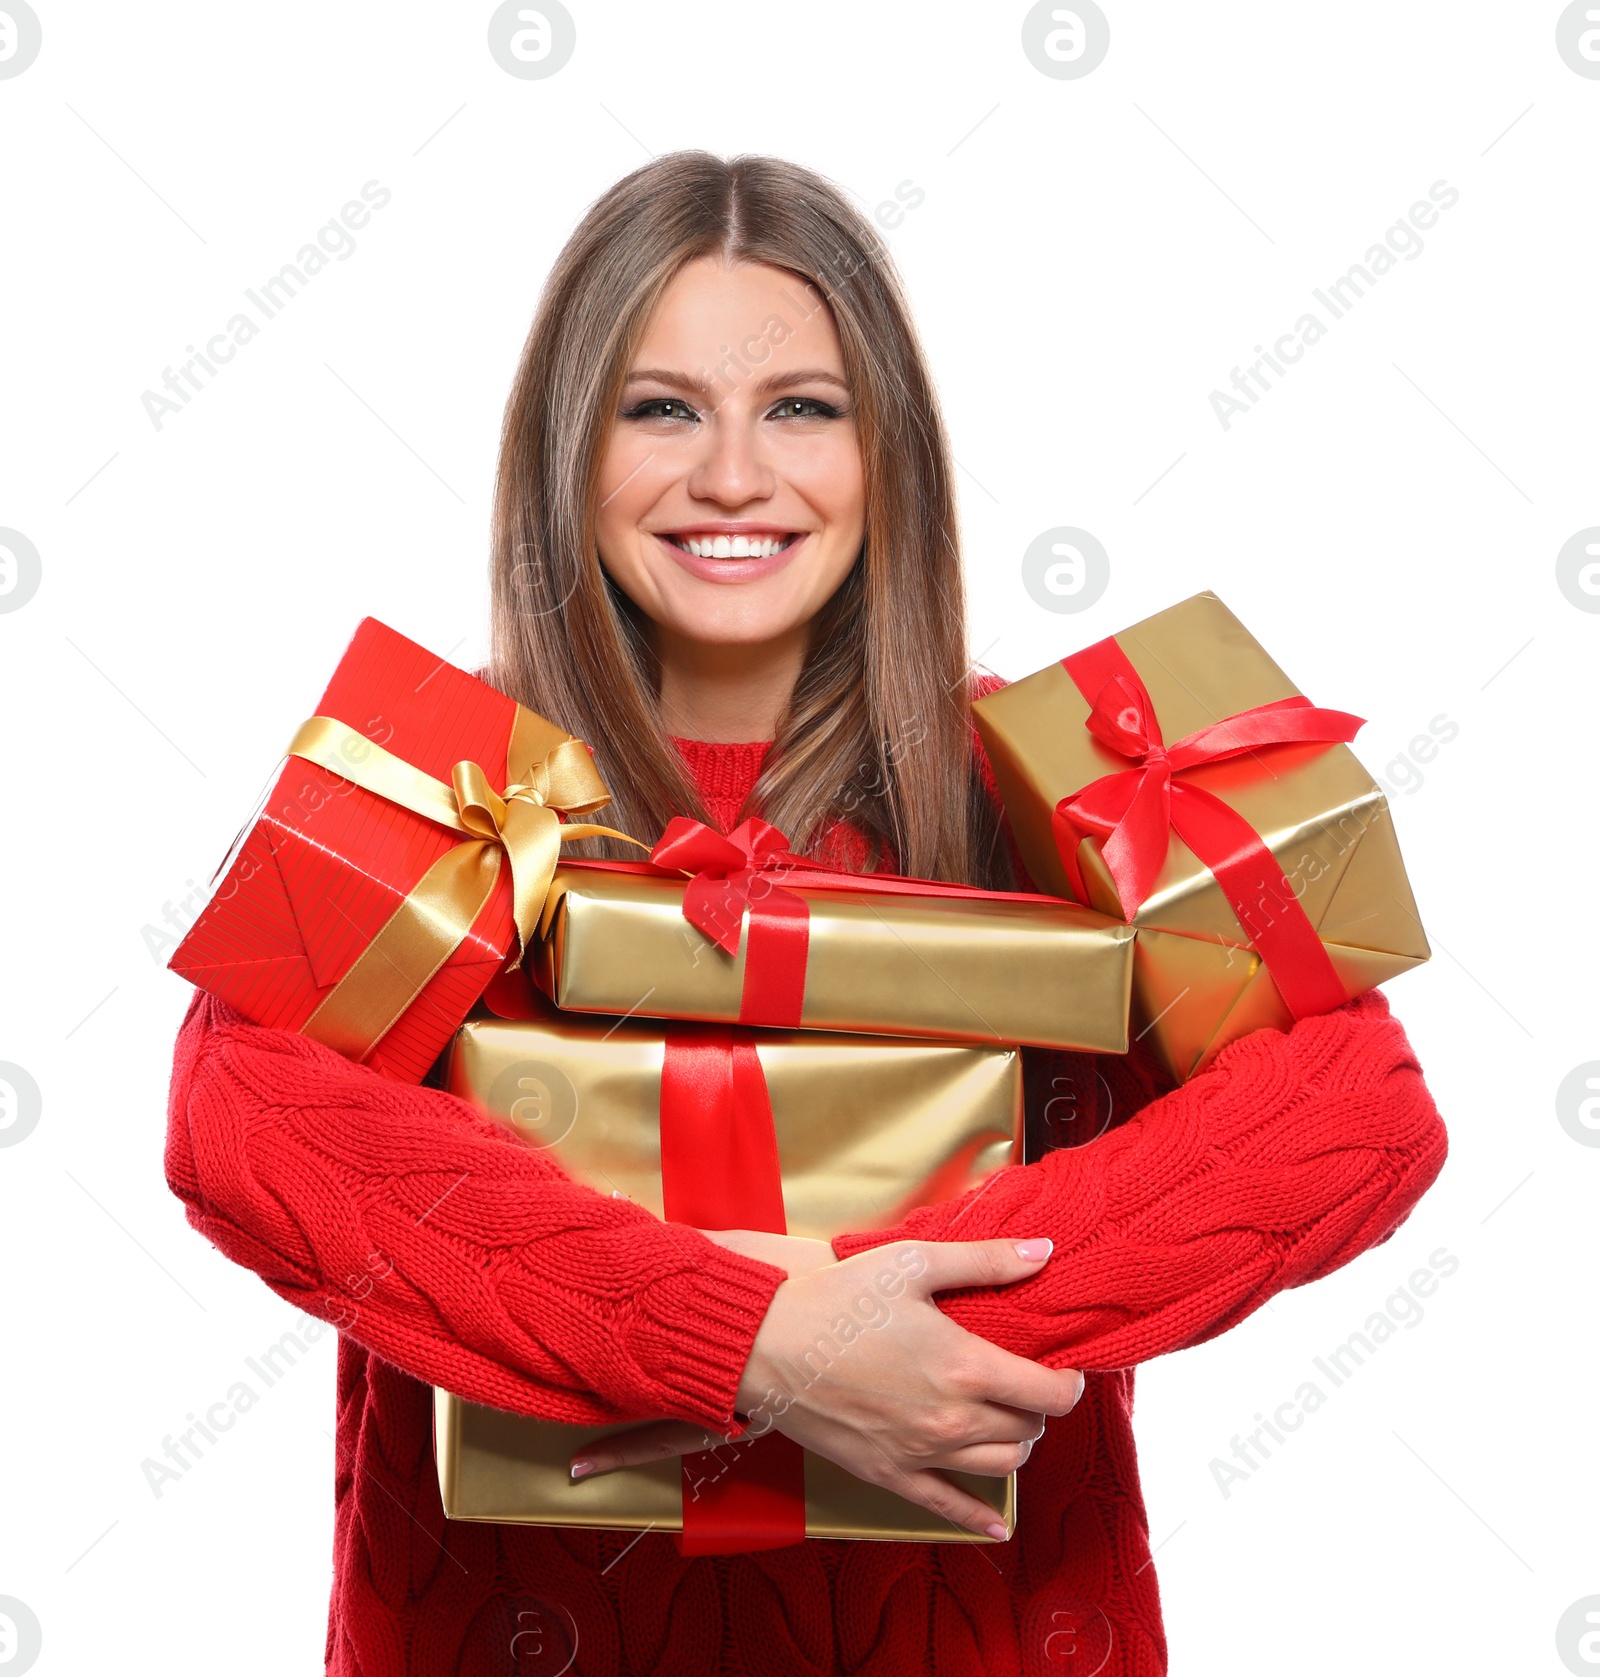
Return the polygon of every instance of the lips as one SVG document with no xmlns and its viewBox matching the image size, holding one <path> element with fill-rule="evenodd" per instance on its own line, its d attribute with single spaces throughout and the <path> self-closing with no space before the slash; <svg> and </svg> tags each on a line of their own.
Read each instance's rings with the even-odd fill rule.
<svg viewBox="0 0 1600 1677">
<path fill-rule="evenodd" d="M 770 529 L 733 532 L 699 529 L 652 533 L 662 549 L 679 567 L 701 580 L 726 584 L 756 581 L 783 568 L 803 549 L 810 533 Z"/>
</svg>

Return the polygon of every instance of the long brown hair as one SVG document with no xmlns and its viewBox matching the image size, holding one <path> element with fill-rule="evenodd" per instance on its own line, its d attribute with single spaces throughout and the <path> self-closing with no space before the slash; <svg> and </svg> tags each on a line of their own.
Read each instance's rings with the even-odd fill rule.
<svg viewBox="0 0 1600 1677">
<path fill-rule="evenodd" d="M 903 873 L 1004 886 L 1010 867 L 972 757 L 965 615 L 949 449 L 939 408 L 902 290 L 882 240 L 835 186 L 807 169 L 777 158 L 685 151 L 660 157 L 619 181 L 591 207 L 555 262 L 527 338 L 504 416 L 494 510 L 491 680 L 501 689 L 589 742 L 614 798 L 605 820 L 650 842 L 674 813 L 706 817 L 693 781 L 660 722 L 657 669 L 647 621 L 600 565 L 595 538 L 600 464 L 629 365 L 656 302 L 684 263 L 705 256 L 776 266 L 797 276 L 796 309 L 807 308 L 805 281 L 825 298 L 839 334 L 866 472 L 865 541 L 854 568 L 814 623 L 804 665 L 750 804 L 802 849 L 815 846 L 831 820 L 848 820 Z M 731 349 L 720 376 L 748 370 Z"/>
</svg>

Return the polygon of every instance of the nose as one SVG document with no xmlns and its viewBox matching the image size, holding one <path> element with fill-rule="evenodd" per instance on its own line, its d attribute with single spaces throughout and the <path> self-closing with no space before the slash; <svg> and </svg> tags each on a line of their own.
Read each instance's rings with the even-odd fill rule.
<svg viewBox="0 0 1600 1677">
<path fill-rule="evenodd" d="M 771 497 L 775 489 L 775 474 L 764 457 L 759 434 L 760 420 L 756 415 L 733 411 L 734 403 L 726 403 L 704 425 L 701 453 L 689 475 L 687 486 L 692 497 L 735 509 Z"/>
</svg>

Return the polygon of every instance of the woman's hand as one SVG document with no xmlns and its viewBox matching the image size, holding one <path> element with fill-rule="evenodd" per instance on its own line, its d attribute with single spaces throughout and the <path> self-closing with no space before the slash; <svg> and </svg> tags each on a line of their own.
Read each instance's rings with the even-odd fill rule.
<svg viewBox="0 0 1600 1677">
<path fill-rule="evenodd" d="M 1081 1373 L 1051 1369 L 1004 1352 L 959 1328 L 932 1301 L 936 1292 L 1024 1280 L 1036 1274 L 1049 1255 L 1049 1241 L 988 1240 L 975 1242 L 900 1242 L 796 1275 L 779 1286 L 757 1335 L 737 1396 L 737 1412 L 748 1418 L 750 1438 L 775 1429 L 862 1479 L 881 1485 L 978 1533 L 1003 1538 L 994 1510 L 943 1478 L 941 1468 L 1001 1477 L 1024 1463 L 1048 1416 L 1068 1414 L 1083 1390 Z M 574 1477 L 719 1446 L 724 1439 L 683 1423 L 661 1422 L 598 1440 L 572 1462 Z"/>
</svg>

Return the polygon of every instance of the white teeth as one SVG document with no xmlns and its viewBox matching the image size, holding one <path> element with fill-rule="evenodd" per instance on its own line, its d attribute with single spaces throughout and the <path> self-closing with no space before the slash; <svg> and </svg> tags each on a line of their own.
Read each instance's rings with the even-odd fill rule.
<svg viewBox="0 0 1600 1677">
<path fill-rule="evenodd" d="M 671 537 L 673 541 L 693 556 L 705 558 L 762 558 L 770 556 L 789 544 L 793 538 L 789 536 L 752 538 L 741 535 L 732 536 L 718 535 L 701 538 Z"/>
</svg>

